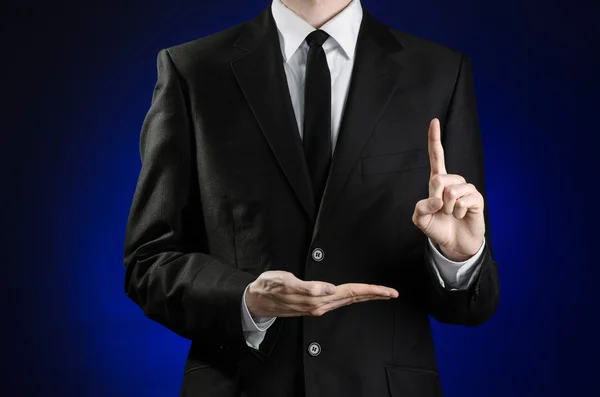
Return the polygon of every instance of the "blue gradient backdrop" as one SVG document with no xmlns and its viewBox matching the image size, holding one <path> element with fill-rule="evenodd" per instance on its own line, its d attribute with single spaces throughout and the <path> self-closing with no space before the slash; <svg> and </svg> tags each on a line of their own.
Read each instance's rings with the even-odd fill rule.
<svg viewBox="0 0 600 397">
<path fill-rule="evenodd" d="M 99 397 L 139 396 L 160 397 L 177 395 L 188 343 L 148 319 L 124 296 L 122 254 L 124 230 L 139 168 L 139 134 L 156 78 L 156 54 L 162 48 L 200 37 L 254 17 L 268 1 L 123 1 L 108 0 L 76 3 L 10 2 L 2 4 L 2 96 L 1 159 L 3 182 L 0 187 L 6 225 L 2 234 L 1 319 L 2 396 L 49 395 Z M 496 316 L 482 327 L 471 328 L 433 324 L 441 376 L 447 396 L 597 396 L 600 348 L 597 286 L 600 275 L 596 258 L 597 184 L 599 35 L 597 2 L 578 0 L 560 2 L 452 0 L 388 1 L 363 0 L 366 7 L 382 22 L 472 55 L 485 152 L 492 239 L 501 277 L 501 302 Z"/>
</svg>

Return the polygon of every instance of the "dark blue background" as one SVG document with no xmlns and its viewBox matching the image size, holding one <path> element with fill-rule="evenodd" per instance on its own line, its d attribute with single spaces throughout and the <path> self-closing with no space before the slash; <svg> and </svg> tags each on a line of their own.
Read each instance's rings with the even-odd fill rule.
<svg viewBox="0 0 600 397">
<path fill-rule="evenodd" d="M 2 395 L 121 396 L 177 396 L 188 343 L 148 319 L 124 296 L 122 254 L 124 230 L 139 168 L 139 134 L 156 78 L 156 56 L 159 49 L 206 35 L 254 17 L 268 1 L 128 1 L 105 0 L 73 4 L 61 2 L 11 2 L 1 5 L 2 70 L 1 190 L 5 224 L 2 234 L 2 270 L 0 274 Z M 576 0 L 560 2 L 452 0 L 388 1 L 363 0 L 368 11 L 387 24 L 468 53 L 472 56 L 484 144 L 493 247 L 501 275 L 501 302 L 495 318 L 477 329 L 433 323 L 441 375 L 447 396 L 571 396 L 595 394 L 600 356 L 597 285 L 600 279 L 596 255 L 598 133 L 599 2 Z"/>
</svg>

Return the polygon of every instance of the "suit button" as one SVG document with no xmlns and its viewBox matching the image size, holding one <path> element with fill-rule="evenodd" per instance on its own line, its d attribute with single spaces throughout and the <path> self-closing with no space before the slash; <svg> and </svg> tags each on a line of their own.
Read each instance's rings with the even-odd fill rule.
<svg viewBox="0 0 600 397">
<path fill-rule="evenodd" d="M 308 346 L 308 351 L 311 356 L 317 356 L 319 355 L 321 351 L 321 347 L 318 343 L 314 342 Z"/>
<path fill-rule="evenodd" d="M 317 248 L 313 250 L 312 255 L 313 260 L 319 262 L 323 260 L 325 255 L 323 250 L 319 248 Z"/>
</svg>

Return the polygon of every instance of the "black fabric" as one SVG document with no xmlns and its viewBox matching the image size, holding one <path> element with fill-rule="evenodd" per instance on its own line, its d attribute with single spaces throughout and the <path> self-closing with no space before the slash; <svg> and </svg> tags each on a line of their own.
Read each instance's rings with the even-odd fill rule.
<svg viewBox="0 0 600 397">
<path fill-rule="evenodd" d="M 329 36 L 325 31 L 315 30 L 308 35 L 306 39 L 309 48 L 306 65 L 304 105 L 303 144 L 307 163 L 312 182 L 315 203 L 319 204 L 324 190 L 330 165 L 332 148 L 331 135 L 331 78 L 325 52 L 322 46 Z"/>
<path fill-rule="evenodd" d="M 477 275 L 466 291 L 452 291 L 442 287 L 427 258 L 427 239 L 410 219 L 417 201 L 428 196 L 429 166 L 426 159 L 428 126 L 432 118 L 440 117 L 447 172 L 462 175 L 485 196 L 483 156 L 469 56 L 384 26 L 365 11 L 359 32 L 350 87 L 321 205 L 315 203 L 310 176 L 289 93 L 277 31 L 269 6 L 254 20 L 203 38 L 162 50 L 157 59 L 158 79 L 140 137 L 141 168 L 127 224 L 124 256 L 126 293 L 148 318 L 192 341 L 182 382 L 182 395 L 193 397 L 297 397 L 297 386 L 303 386 L 305 397 L 398 397 L 406 395 L 441 396 L 429 316 L 447 324 L 481 325 L 494 314 L 499 300 L 498 270 L 492 254 L 487 205 L 483 208 L 486 219 L 486 245 Z M 283 270 L 306 280 L 322 280 L 337 285 L 350 282 L 381 284 L 398 289 L 398 299 L 367 302 L 343 307 L 319 317 L 285 317 L 276 320 L 258 350 L 246 346 L 241 323 L 241 300 L 245 287 L 265 270 Z M 306 349 L 315 341 L 322 347 L 319 355 L 311 356 Z M 314 261 L 310 253 L 318 247 L 326 254 L 320 262 Z"/>
</svg>

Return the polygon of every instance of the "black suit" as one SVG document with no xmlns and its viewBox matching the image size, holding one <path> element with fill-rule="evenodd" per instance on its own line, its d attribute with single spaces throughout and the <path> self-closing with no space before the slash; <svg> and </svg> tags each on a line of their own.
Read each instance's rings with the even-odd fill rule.
<svg viewBox="0 0 600 397">
<path fill-rule="evenodd" d="M 426 237 L 410 220 L 417 201 L 428 196 L 429 167 L 427 145 L 428 124 L 433 117 L 440 117 L 448 172 L 462 175 L 484 193 L 483 158 L 469 57 L 454 51 L 381 25 L 365 11 L 359 35 L 351 85 L 322 205 L 313 201 L 310 180 L 286 82 L 276 28 L 269 7 L 255 19 L 216 34 L 161 51 L 158 57 L 158 80 L 141 135 L 142 167 L 128 223 L 125 252 L 126 292 L 152 319 L 192 341 L 181 391 L 183 396 L 230 397 L 294 396 L 302 363 L 307 397 L 441 396 L 429 320 L 430 314 L 441 322 L 472 325 L 483 323 L 495 312 L 499 294 L 497 268 L 491 254 L 489 233 L 479 272 L 467 291 L 450 291 L 442 288 L 426 258 Z M 396 288 L 400 295 L 396 300 L 367 302 L 344 307 L 319 317 L 277 319 L 257 351 L 246 346 L 241 329 L 241 301 L 244 288 L 265 270 L 288 270 L 303 279 L 327 281 L 336 284 L 355 282 L 380 284 Z M 308 354 L 307 346 L 315 340 L 323 349 L 316 358 Z M 317 247 L 325 252 L 324 260 L 314 261 L 310 254 Z"/>
</svg>

